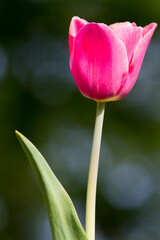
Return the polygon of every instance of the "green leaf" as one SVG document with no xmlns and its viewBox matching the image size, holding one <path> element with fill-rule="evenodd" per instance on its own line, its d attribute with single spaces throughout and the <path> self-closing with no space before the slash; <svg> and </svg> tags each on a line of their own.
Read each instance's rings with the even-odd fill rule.
<svg viewBox="0 0 160 240">
<path fill-rule="evenodd" d="M 49 166 L 41 154 L 31 142 L 25 137 L 16 130 L 16 135 L 24 150 L 30 162 L 37 177 L 42 193 L 44 199 L 48 214 L 51 229 L 53 240 L 87 240 L 86 235 L 82 227 L 72 202 L 69 196 L 54 174 Z"/>
</svg>

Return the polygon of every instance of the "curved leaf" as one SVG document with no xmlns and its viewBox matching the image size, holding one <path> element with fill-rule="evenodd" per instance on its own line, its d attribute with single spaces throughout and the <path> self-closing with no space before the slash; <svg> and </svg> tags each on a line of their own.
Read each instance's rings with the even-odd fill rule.
<svg viewBox="0 0 160 240">
<path fill-rule="evenodd" d="M 37 177 L 43 196 L 47 210 L 51 229 L 53 240 L 87 240 L 86 235 L 81 225 L 74 207 L 72 202 L 70 198 L 65 190 L 56 177 L 47 163 L 43 157 L 33 144 L 25 137 L 23 135 L 16 131 L 16 135 L 24 150 L 30 162 Z"/>
</svg>

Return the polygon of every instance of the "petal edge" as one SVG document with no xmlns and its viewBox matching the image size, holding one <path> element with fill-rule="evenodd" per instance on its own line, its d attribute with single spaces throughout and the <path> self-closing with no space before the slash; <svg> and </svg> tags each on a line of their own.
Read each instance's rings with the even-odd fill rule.
<svg viewBox="0 0 160 240">
<path fill-rule="evenodd" d="M 74 39 L 78 33 L 81 29 L 83 27 L 87 24 L 89 23 L 87 21 L 76 16 L 72 18 L 69 28 L 69 50 L 70 54 L 71 54 L 73 47 L 73 43 Z"/>
</svg>

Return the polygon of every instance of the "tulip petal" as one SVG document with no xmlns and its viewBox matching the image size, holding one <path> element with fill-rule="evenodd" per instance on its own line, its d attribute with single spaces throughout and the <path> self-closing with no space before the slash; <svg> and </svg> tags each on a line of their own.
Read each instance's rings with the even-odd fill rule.
<svg viewBox="0 0 160 240">
<path fill-rule="evenodd" d="M 129 71 L 126 80 L 119 93 L 122 97 L 126 96 L 129 93 L 136 81 L 142 64 L 144 57 L 146 51 L 151 38 L 157 26 L 157 24 L 156 23 L 152 23 L 144 28 L 143 31 L 143 38 L 142 38 L 137 46 L 131 62 L 129 67 Z"/>
<path fill-rule="evenodd" d="M 130 22 L 126 21 L 127 22 L 123 22 L 115 23 L 108 26 L 113 30 L 113 31 L 117 29 L 122 27 L 123 26 L 132 26 L 132 24 Z"/>
<path fill-rule="evenodd" d="M 137 27 L 137 24 L 134 22 L 132 22 L 132 26 L 135 27 Z"/>
<path fill-rule="evenodd" d="M 73 17 L 70 24 L 69 31 L 69 48 L 70 54 L 71 54 L 73 47 L 73 41 L 75 37 L 81 29 L 83 27 L 89 22 L 85 21 L 87 20 L 81 19 L 78 17 Z"/>
<path fill-rule="evenodd" d="M 154 32 L 157 26 L 157 24 L 156 23 L 152 23 L 148 25 L 143 28 L 143 38 L 150 30 L 154 29 L 153 32 Z"/>
<path fill-rule="evenodd" d="M 70 66 L 72 74 L 77 85 L 82 94 L 92 99 L 97 100 L 105 100 L 110 97 L 115 97 L 116 93 L 121 86 L 128 71 L 128 64 L 127 53 L 124 45 L 122 41 L 115 36 L 113 32 L 108 26 L 103 24 L 89 23 L 77 34 L 74 41 L 74 45 L 70 60 Z"/>
<path fill-rule="evenodd" d="M 121 26 L 113 30 L 117 37 L 122 40 L 126 47 L 128 59 L 129 63 L 131 59 L 136 47 L 138 43 L 141 38 L 143 29 L 140 27 L 133 27 L 132 24 L 121 24 Z"/>
</svg>

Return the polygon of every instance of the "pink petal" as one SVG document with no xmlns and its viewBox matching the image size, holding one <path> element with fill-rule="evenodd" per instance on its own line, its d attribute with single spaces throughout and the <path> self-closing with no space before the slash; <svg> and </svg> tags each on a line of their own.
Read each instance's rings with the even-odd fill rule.
<svg viewBox="0 0 160 240">
<path fill-rule="evenodd" d="M 151 29 L 155 27 L 154 31 L 156 29 L 157 25 L 156 23 L 152 23 L 148 25 L 143 28 L 143 37 L 151 30 L 153 30 Z"/>
<path fill-rule="evenodd" d="M 144 57 L 146 51 L 149 43 L 154 32 L 157 26 L 157 24 L 156 23 L 152 23 L 144 28 L 143 31 L 144 36 L 137 46 L 129 68 L 129 72 L 125 82 L 124 85 L 119 93 L 122 97 L 126 96 L 132 88 L 136 81 L 142 64 Z"/>
<path fill-rule="evenodd" d="M 117 29 L 122 27 L 123 26 L 131 26 L 133 25 L 129 22 L 118 22 L 120 23 L 115 23 L 108 26 L 113 30 L 113 31 Z"/>
<path fill-rule="evenodd" d="M 78 87 L 82 94 L 92 99 L 97 100 L 104 100 L 110 97 L 114 97 L 121 86 L 124 80 L 126 74 L 128 70 L 128 62 L 126 50 L 124 45 L 121 40 L 116 37 L 111 29 L 106 25 L 100 26 L 103 24 L 89 23 L 83 28 L 75 38 L 74 45 L 70 60 L 70 66 L 72 74 Z"/>
<path fill-rule="evenodd" d="M 69 48 L 70 54 L 71 54 L 73 47 L 73 41 L 75 37 L 81 29 L 83 27 L 89 22 L 85 21 L 87 20 L 81 19 L 78 17 L 73 17 L 70 24 L 69 31 Z"/>
<path fill-rule="evenodd" d="M 125 45 L 127 51 L 128 61 L 130 62 L 132 56 L 138 43 L 141 38 L 143 29 L 140 27 L 133 27 L 132 24 L 122 24 L 121 27 L 117 28 L 113 30 L 117 37 L 122 40 Z"/>
<path fill-rule="evenodd" d="M 132 26 L 135 27 L 137 27 L 137 24 L 134 22 L 132 22 Z"/>
</svg>

